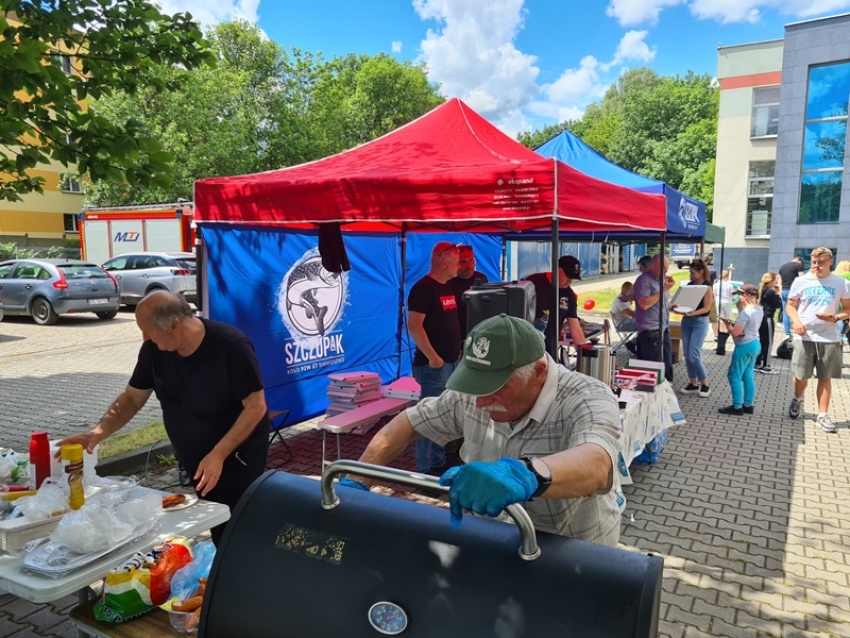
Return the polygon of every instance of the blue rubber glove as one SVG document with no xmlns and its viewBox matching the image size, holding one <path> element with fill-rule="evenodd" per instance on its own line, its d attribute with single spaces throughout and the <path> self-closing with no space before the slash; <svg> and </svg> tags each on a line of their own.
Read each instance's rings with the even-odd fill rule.
<svg viewBox="0 0 850 638">
<path fill-rule="evenodd" d="M 529 500 L 538 487 L 537 477 L 525 465 L 522 461 L 507 457 L 494 462 L 474 462 L 458 467 L 451 468 L 440 477 L 440 485 L 450 486 L 449 497 L 452 527 L 458 528 L 461 522 L 463 509 L 469 510 L 479 515 L 498 516 L 508 505 Z"/>
<path fill-rule="evenodd" d="M 363 482 L 348 478 L 349 477 L 344 477 L 339 480 L 339 485 L 362 490 L 370 491 L 370 488 L 365 484 Z"/>
</svg>

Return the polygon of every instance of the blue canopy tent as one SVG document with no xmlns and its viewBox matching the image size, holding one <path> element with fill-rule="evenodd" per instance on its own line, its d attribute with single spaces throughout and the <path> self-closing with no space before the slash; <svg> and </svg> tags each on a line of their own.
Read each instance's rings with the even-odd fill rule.
<svg viewBox="0 0 850 638">
<path fill-rule="evenodd" d="M 666 200 L 667 219 L 666 238 L 679 240 L 690 239 L 699 242 L 706 234 L 706 208 L 704 203 L 685 195 L 663 182 L 634 173 L 610 161 L 569 131 L 564 131 L 534 150 L 545 158 L 555 158 L 591 177 L 646 193 L 663 194 Z M 657 237 L 658 232 L 636 231 L 615 232 L 596 235 L 594 239 L 630 240 L 653 239 Z"/>
</svg>

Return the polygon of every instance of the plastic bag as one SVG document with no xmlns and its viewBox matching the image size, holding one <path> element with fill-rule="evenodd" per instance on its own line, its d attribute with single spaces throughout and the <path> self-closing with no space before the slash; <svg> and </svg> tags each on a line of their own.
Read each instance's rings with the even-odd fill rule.
<svg viewBox="0 0 850 638">
<path fill-rule="evenodd" d="M 160 498 L 157 493 L 143 490 L 133 489 L 129 490 L 111 491 L 99 493 L 87 500 L 81 508 L 67 514 L 49 537 L 57 546 L 63 546 L 78 554 L 88 554 L 103 551 L 132 535 L 140 525 L 157 517 L 160 509 Z"/>
<path fill-rule="evenodd" d="M 172 578 L 177 571 L 192 561 L 189 541 L 182 537 L 175 537 L 159 544 L 147 554 L 136 553 L 120 567 L 109 572 L 104 581 L 100 599 L 95 605 L 94 614 L 97 620 L 119 623 L 147 612 L 166 601 L 170 596 Z"/>
<path fill-rule="evenodd" d="M 34 496 L 24 497 L 17 500 L 15 509 L 12 514 L 12 519 L 23 515 L 34 521 L 44 520 L 64 513 L 69 510 L 68 498 L 64 491 L 60 480 L 49 476 L 44 481 Z"/>
<path fill-rule="evenodd" d="M 171 595 L 173 599 L 185 600 L 195 595 L 199 585 L 199 579 L 208 577 L 215 557 L 216 549 L 212 541 L 204 541 L 195 545 L 193 553 L 194 557 L 193 561 L 176 572 L 171 581 Z"/>
<path fill-rule="evenodd" d="M 9 485 L 29 485 L 29 455 L 24 453 L 17 453 L 10 449 L 6 449 L 0 456 L 0 482 Z"/>
</svg>

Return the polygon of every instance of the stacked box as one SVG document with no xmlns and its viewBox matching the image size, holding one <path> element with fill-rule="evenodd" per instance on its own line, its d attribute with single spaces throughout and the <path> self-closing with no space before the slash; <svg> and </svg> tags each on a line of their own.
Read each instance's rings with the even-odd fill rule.
<svg viewBox="0 0 850 638">
<path fill-rule="evenodd" d="M 382 398 L 380 376 L 376 373 L 360 372 L 329 374 L 329 384 L 327 392 L 329 403 L 327 415 L 332 416 L 351 410 Z"/>
</svg>

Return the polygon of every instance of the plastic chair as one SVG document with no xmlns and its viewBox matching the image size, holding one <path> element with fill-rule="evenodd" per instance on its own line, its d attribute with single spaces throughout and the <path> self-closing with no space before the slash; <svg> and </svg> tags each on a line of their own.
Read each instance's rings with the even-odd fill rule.
<svg viewBox="0 0 850 638">
<path fill-rule="evenodd" d="M 635 335 L 637 331 L 620 331 L 619 327 L 615 321 L 612 314 L 610 324 L 613 325 L 619 341 L 613 348 L 614 355 L 622 348 L 625 347 L 626 342 L 632 339 Z"/>
</svg>

